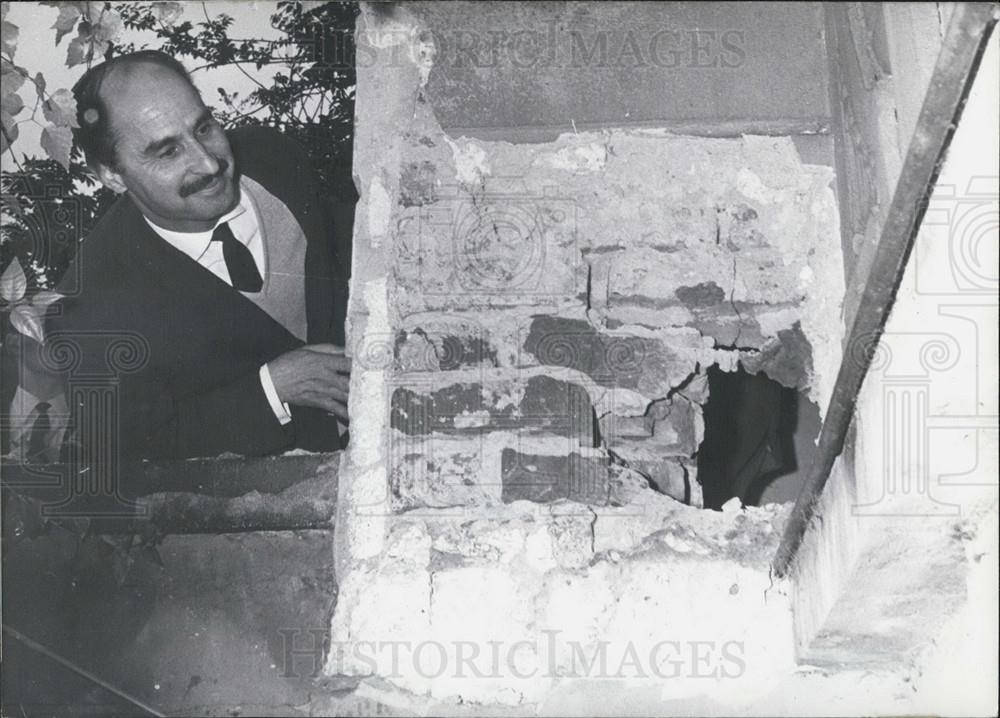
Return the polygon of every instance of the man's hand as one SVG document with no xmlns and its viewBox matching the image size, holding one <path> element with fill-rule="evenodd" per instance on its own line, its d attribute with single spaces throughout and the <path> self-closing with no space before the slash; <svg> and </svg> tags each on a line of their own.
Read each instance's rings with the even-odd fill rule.
<svg viewBox="0 0 1000 718">
<path fill-rule="evenodd" d="M 296 405 L 318 407 L 334 415 L 346 424 L 348 420 L 347 409 L 351 360 L 344 355 L 344 349 L 331 344 L 317 344 L 306 346 L 286 353 L 266 364 L 279 399 L 283 402 Z"/>
</svg>

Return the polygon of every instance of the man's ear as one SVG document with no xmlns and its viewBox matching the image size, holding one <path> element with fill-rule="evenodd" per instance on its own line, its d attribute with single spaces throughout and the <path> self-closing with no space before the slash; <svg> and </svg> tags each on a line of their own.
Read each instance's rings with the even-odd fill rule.
<svg viewBox="0 0 1000 718">
<path fill-rule="evenodd" d="M 103 185 L 115 193 L 120 194 L 124 193 L 127 189 L 120 173 L 108 166 L 96 162 L 94 168 L 99 179 Z"/>
</svg>

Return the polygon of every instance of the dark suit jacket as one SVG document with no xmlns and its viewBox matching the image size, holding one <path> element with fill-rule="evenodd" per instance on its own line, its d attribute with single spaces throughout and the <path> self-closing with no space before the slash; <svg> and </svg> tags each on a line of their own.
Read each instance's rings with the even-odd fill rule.
<svg viewBox="0 0 1000 718">
<path fill-rule="evenodd" d="M 258 456 L 290 449 L 329 450 L 340 446 L 335 420 L 322 411 L 307 407 L 291 406 L 292 422 L 284 427 L 277 421 L 262 389 L 258 373 L 261 365 L 303 344 L 255 304 L 154 233 L 127 195 L 112 207 L 82 244 L 76 260 L 78 267 L 66 275 L 79 277 L 79 292 L 62 301 L 62 309 L 49 319 L 48 333 L 53 352 L 68 341 L 78 352 L 78 364 L 67 373 L 71 398 L 76 385 L 77 428 L 123 457 L 176 458 L 217 455 L 225 451 Z M 255 179 L 289 208 L 306 234 L 305 291 L 309 343 L 328 342 L 343 344 L 348 270 L 336 255 L 328 213 L 305 154 L 297 144 L 274 131 L 260 128 L 240 128 L 229 133 L 238 173 Z M 97 406 L 110 391 L 117 394 L 117 417 L 104 418 L 108 411 Z M 108 385 L 91 390 L 94 376 Z"/>
</svg>

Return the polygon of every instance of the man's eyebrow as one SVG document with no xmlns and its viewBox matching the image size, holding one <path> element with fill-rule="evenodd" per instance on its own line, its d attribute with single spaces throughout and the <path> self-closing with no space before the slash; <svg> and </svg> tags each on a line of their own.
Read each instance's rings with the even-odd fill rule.
<svg viewBox="0 0 1000 718">
<path fill-rule="evenodd" d="M 157 154 L 162 149 L 179 141 L 179 137 L 172 135 L 152 142 L 144 149 L 144 154 L 149 155 Z"/>
<path fill-rule="evenodd" d="M 154 155 L 167 146 L 180 142 L 180 138 L 174 134 L 161 139 L 153 141 L 145 148 L 144 153 L 148 155 Z M 205 107 L 199 115 L 194 124 L 195 129 L 213 118 L 211 108 Z"/>
</svg>

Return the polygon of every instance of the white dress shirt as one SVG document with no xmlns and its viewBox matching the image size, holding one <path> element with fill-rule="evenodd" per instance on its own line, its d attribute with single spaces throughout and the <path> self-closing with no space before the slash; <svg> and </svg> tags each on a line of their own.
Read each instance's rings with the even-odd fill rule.
<svg viewBox="0 0 1000 718">
<path fill-rule="evenodd" d="M 211 242 L 215 227 L 227 222 L 234 236 L 250 250 L 261 276 L 266 278 L 266 255 L 260 230 L 259 219 L 245 192 L 241 188 L 239 203 L 234 209 L 220 218 L 213 229 L 201 232 L 178 232 L 160 227 L 144 217 L 147 223 L 159 236 L 231 286 L 232 282 L 224 258 L 222 242 Z M 282 425 L 291 422 L 290 409 L 279 398 L 267 365 L 260 366 L 259 375 L 262 387 L 273 412 Z"/>
</svg>

